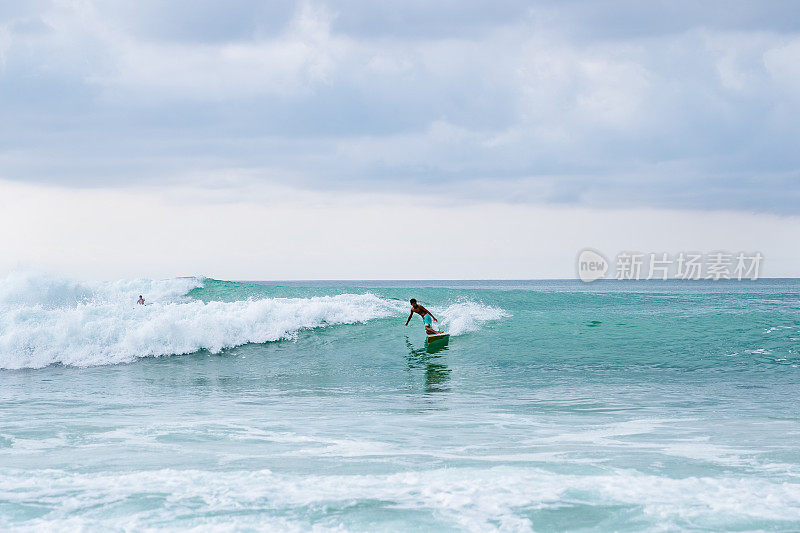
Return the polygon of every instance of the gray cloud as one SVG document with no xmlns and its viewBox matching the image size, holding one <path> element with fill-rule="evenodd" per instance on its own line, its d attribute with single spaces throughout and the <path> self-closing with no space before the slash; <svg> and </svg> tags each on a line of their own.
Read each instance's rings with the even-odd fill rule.
<svg viewBox="0 0 800 533">
<path fill-rule="evenodd" d="M 226 3 L 145 1 L 134 4 L 119 1 L 62 3 L 38 2 L 0 6 L 0 178 L 78 186 L 154 184 L 191 179 L 196 174 L 227 176 L 238 173 L 255 180 L 276 180 L 308 188 L 363 188 L 389 192 L 446 191 L 451 198 L 612 206 L 632 205 L 797 213 L 800 209 L 800 135 L 795 125 L 800 109 L 800 18 L 793 2 L 512 2 L 402 2 L 270 3 L 241 0 Z"/>
</svg>

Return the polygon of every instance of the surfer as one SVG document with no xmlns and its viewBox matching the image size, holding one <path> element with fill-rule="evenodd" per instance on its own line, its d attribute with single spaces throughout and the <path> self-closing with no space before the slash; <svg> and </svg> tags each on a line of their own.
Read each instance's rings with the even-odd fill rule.
<svg viewBox="0 0 800 533">
<path fill-rule="evenodd" d="M 414 312 L 418 314 L 422 317 L 425 328 L 426 334 L 430 335 L 442 333 L 444 332 L 440 331 L 432 329 L 432 321 L 438 321 L 423 305 L 418 304 L 416 300 L 412 298 L 410 301 L 411 307 L 411 311 L 405 325 L 407 326 L 413 316 Z"/>
<path fill-rule="evenodd" d="M 145 301 L 142 295 L 140 295 L 139 298 L 136 303 L 140 305 L 145 305 Z"/>
</svg>

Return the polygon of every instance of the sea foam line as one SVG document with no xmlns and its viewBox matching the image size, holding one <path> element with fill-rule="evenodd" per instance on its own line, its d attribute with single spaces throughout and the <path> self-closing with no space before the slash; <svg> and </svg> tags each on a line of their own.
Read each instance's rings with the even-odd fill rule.
<svg viewBox="0 0 800 533">
<path fill-rule="evenodd" d="M 797 522 L 800 518 L 800 485 L 753 477 L 708 477 L 668 478 L 619 469 L 602 475 L 561 474 L 530 467 L 496 467 L 487 469 L 457 468 L 378 475 L 310 475 L 298 476 L 274 473 L 268 470 L 215 472 L 167 469 L 132 473 L 80 473 L 51 470 L 0 472 L 0 496 L 10 507 L 36 501 L 50 508 L 46 515 L 20 523 L 0 518 L 0 525 L 19 527 L 25 525 L 44 529 L 76 519 L 85 526 L 125 525 L 124 529 L 142 529 L 153 525 L 154 514 L 131 505 L 123 516 L 117 512 L 107 519 L 97 512 L 98 507 L 114 507 L 127 500 L 133 501 L 150 492 L 163 499 L 158 515 L 158 524 L 170 519 L 174 525 L 186 527 L 208 524 L 209 517 L 224 517 L 229 521 L 249 518 L 243 509 L 258 509 L 261 519 L 290 515 L 302 520 L 294 525 L 307 530 L 312 524 L 329 528 L 356 502 L 382 502 L 386 507 L 435 512 L 441 524 L 469 531 L 529 530 L 535 527 L 529 512 L 540 509 L 558 509 L 573 504 L 584 506 L 630 506 L 638 511 L 630 517 L 636 523 L 648 522 L 670 530 L 691 527 L 718 529 L 760 521 Z M 299 511 L 310 508 L 340 509 L 329 522 L 325 517 L 302 519 Z"/>
</svg>

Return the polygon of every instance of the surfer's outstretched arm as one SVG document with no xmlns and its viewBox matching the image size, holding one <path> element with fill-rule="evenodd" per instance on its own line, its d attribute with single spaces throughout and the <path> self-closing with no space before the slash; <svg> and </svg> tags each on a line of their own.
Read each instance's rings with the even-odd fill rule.
<svg viewBox="0 0 800 533">
<path fill-rule="evenodd" d="M 407 326 L 413 316 L 413 311 L 412 311 L 409 316 L 405 324 Z"/>
</svg>

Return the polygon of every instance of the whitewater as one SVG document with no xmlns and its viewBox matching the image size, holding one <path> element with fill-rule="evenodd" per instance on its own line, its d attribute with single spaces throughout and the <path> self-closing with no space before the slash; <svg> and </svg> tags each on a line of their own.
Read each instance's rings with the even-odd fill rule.
<svg viewBox="0 0 800 533">
<path fill-rule="evenodd" d="M 106 281 L 79 280 L 50 273 L 17 270 L 0 280 L 0 529 L 7 531 L 77 530 L 86 531 L 210 530 L 251 531 L 588 531 L 765 530 L 800 530 L 800 281 L 791 279 L 746 282 L 410 281 L 231 281 L 200 277 Z M 448 346 L 430 348 L 418 315 L 405 327 L 411 297 L 430 308 L 452 337 Z M 140 293 L 148 305 L 135 305 Z"/>
<path fill-rule="evenodd" d="M 0 282 L 0 369 L 39 368 L 52 364 L 83 366 L 126 363 L 144 357 L 187 354 L 205 350 L 214 353 L 248 343 L 262 343 L 296 338 L 297 331 L 341 324 L 365 323 L 370 320 L 402 314 L 407 305 L 401 301 L 382 299 L 370 293 L 300 298 L 259 298 L 251 296 L 241 301 L 215 301 L 205 302 L 187 297 L 187 292 L 204 287 L 204 278 L 193 278 L 121 280 L 116 282 L 82 282 L 34 272 L 14 272 Z M 440 309 L 447 318 L 442 324 L 454 336 L 477 328 L 480 322 L 505 316 L 502 310 L 463 300 Z M 135 305 L 137 295 L 147 294 L 147 305 Z"/>
</svg>

